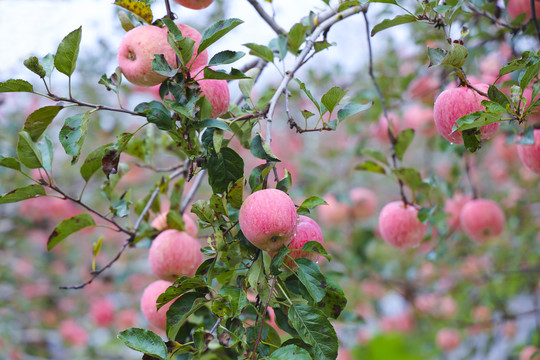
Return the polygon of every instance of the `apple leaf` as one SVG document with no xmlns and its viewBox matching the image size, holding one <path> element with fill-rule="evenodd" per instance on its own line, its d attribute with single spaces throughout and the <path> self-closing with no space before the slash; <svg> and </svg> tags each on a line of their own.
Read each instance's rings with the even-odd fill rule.
<svg viewBox="0 0 540 360">
<path fill-rule="evenodd" d="M 135 350 L 156 358 L 163 360 L 167 359 L 168 355 L 167 347 L 159 335 L 149 330 L 137 328 L 129 328 L 119 333 L 117 337 L 129 347 Z"/>
<path fill-rule="evenodd" d="M 278 57 L 279 60 L 284 60 L 285 56 L 286 56 L 288 51 L 287 44 L 287 37 L 284 35 L 279 34 L 279 36 L 271 40 L 268 47 L 273 51 L 274 55 Z"/>
<path fill-rule="evenodd" d="M 467 130 L 479 128 L 483 126 L 498 122 L 502 120 L 501 114 L 483 111 L 477 111 L 463 116 L 458 119 L 452 129 L 452 133 Z"/>
<path fill-rule="evenodd" d="M 294 344 L 289 345 L 285 346 L 276 350 L 269 356 L 268 360 L 310 360 L 312 359 L 308 351 Z"/>
<path fill-rule="evenodd" d="M 166 57 L 162 54 L 155 54 L 151 64 L 152 68 L 153 71 L 157 73 L 166 77 L 171 77 L 175 75 L 178 71 L 178 69 L 175 69 L 169 65 L 165 58 Z"/>
<path fill-rule="evenodd" d="M 250 145 L 251 153 L 257 158 L 265 160 L 270 161 L 280 162 L 281 160 L 276 157 L 273 153 L 269 145 L 264 140 L 260 134 L 257 134 L 252 140 Z"/>
<path fill-rule="evenodd" d="M 164 293 L 160 294 L 156 301 L 158 310 L 163 306 L 171 301 L 175 299 L 179 296 L 189 291 L 194 290 L 198 292 L 208 292 L 208 286 L 204 278 L 200 276 L 191 277 L 183 276 L 176 280 L 173 285 L 169 286 Z"/>
<path fill-rule="evenodd" d="M 299 278 L 302 283 L 306 288 L 315 302 L 319 302 L 322 300 L 326 293 L 327 282 L 326 279 L 319 269 L 318 265 L 311 260 L 307 258 L 299 258 L 294 261 L 298 264 L 297 274 Z"/>
<path fill-rule="evenodd" d="M 54 65 L 58 71 L 68 76 L 71 76 L 75 70 L 77 61 L 82 34 L 82 27 L 80 27 L 73 31 L 66 36 L 58 46 L 56 54 L 54 58 Z"/>
<path fill-rule="evenodd" d="M 330 318 L 337 319 L 346 306 L 347 302 L 344 291 L 340 285 L 336 282 L 332 280 L 327 278 L 327 286 L 326 293 L 324 297 L 321 301 L 317 303 L 317 307 Z"/>
<path fill-rule="evenodd" d="M 243 23 L 243 21 L 239 19 L 235 18 L 230 18 L 232 19 L 220 20 L 213 24 L 207 29 L 205 31 L 202 38 L 198 48 L 198 53 L 200 53 L 217 41 L 237 26 Z"/>
<path fill-rule="evenodd" d="M 52 170 L 53 150 L 53 144 L 48 136 L 45 136 L 37 142 L 36 145 L 37 148 L 41 154 L 41 162 L 43 167 L 46 171 L 51 172 Z"/>
<path fill-rule="evenodd" d="M 224 71 L 217 71 L 212 69 L 208 67 L 204 67 L 204 79 L 230 80 L 243 79 L 251 79 L 251 78 L 239 70 L 232 67 L 229 73 L 227 73 Z"/>
<path fill-rule="evenodd" d="M 10 203 L 17 202 L 33 198 L 42 196 L 46 196 L 45 189 L 41 186 L 36 184 L 33 184 L 15 189 L 1 196 L 0 197 L 0 204 L 5 204 Z"/>
<path fill-rule="evenodd" d="M 152 25 L 153 15 L 150 7 L 145 1 L 133 0 L 116 0 L 113 4 L 125 9 L 129 11 L 140 18 L 145 22 Z"/>
<path fill-rule="evenodd" d="M 9 168 L 20 171 L 21 170 L 21 166 L 19 162 L 16 158 L 12 157 L 5 157 L 1 155 L 0 156 L 0 166 L 3 167 Z"/>
<path fill-rule="evenodd" d="M 199 309 L 205 306 L 208 300 L 203 297 L 200 297 L 200 294 L 193 292 L 189 292 L 176 299 L 167 312 L 167 336 L 171 339 L 175 339 L 179 331 L 189 316 Z"/>
<path fill-rule="evenodd" d="M 4 82 L 0 82 L 0 93 L 5 92 L 33 92 L 33 87 L 31 84 L 24 80 L 18 79 L 10 79 Z"/>
<path fill-rule="evenodd" d="M 220 154 L 212 154 L 208 159 L 207 165 L 209 178 L 209 183 L 216 194 L 225 192 L 228 188 L 230 184 L 235 182 L 243 176 L 244 160 L 235 151 L 226 147 L 221 149 Z"/>
<path fill-rule="evenodd" d="M 24 66 L 34 73 L 38 75 L 38 76 L 43 79 L 46 75 L 46 71 L 42 68 L 44 67 L 39 63 L 39 59 L 35 56 L 31 56 L 31 57 L 23 61 Z"/>
<path fill-rule="evenodd" d="M 144 102 L 139 104 L 135 107 L 134 111 L 144 114 L 149 122 L 154 124 L 161 130 L 171 130 L 173 127 L 173 122 L 169 111 L 165 107 L 162 103 L 154 100 L 150 102 Z"/>
<path fill-rule="evenodd" d="M 36 110 L 29 115 L 24 124 L 23 129 L 27 131 L 33 141 L 37 141 L 39 138 L 59 112 L 59 111 L 63 109 L 63 106 L 46 106 Z"/>
<path fill-rule="evenodd" d="M 247 43 L 243 45 L 250 49 L 250 54 L 258 57 L 261 58 L 266 61 L 271 63 L 273 60 L 274 54 L 272 50 L 266 46 L 253 43 Z"/>
<path fill-rule="evenodd" d="M 93 227 L 97 225 L 91 215 L 83 213 L 67 219 L 58 224 L 49 237 L 47 243 L 47 250 L 51 250 L 55 246 L 70 235 L 83 229 L 89 227 Z"/>
<path fill-rule="evenodd" d="M 412 129 L 405 129 L 405 130 L 401 132 L 398 134 L 395 146 L 395 153 L 399 160 L 403 160 L 403 157 L 407 149 L 411 143 L 414 137 L 415 131 Z"/>
<path fill-rule="evenodd" d="M 342 89 L 341 88 L 336 86 L 337 87 L 333 87 L 324 94 L 321 99 L 321 102 L 326 108 L 329 112 L 331 114 L 335 108 L 343 98 L 346 95 L 347 91 Z"/>
<path fill-rule="evenodd" d="M 107 144 L 103 145 L 94 150 L 88 155 L 80 169 L 80 173 L 83 178 L 87 183 L 93 175 L 97 170 L 101 168 L 102 164 L 102 159 L 105 154 L 106 149 L 113 145 L 111 142 Z"/>
<path fill-rule="evenodd" d="M 295 23 L 291 28 L 287 36 L 287 43 L 289 51 L 296 56 L 298 54 L 300 46 L 305 40 L 306 35 L 308 28 L 306 25 L 299 23 Z"/>
<path fill-rule="evenodd" d="M 417 20 L 416 16 L 408 14 L 404 14 L 406 15 L 399 15 L 395 17 L 392 19 L 386 19 L 384 20 L 380 23 L 374 26 L 371 32 L 372 37 L 377 33 L 383 30 L 399 25 L 409 23 L 416 22 Z"/>
<path fill-rule="evenodd" d="M 278 275 L 282 272 L 281 271 L 280 269 L 287 255 L 290 251 L 284 244 L 279 250 L 277 253 L 276 252 L 272 258 L 272 260 L 270 266 L 270 273 L 273 275 Z"/>
<path fill-rule="evenodd" d="M 49 53 L 45 56 L 39 60 L 40 65 L 41 65 L 45 72 L 46 76 L 50 78 L 51 74 L 54 69 L 54 55 Z"/>
<path fill-rule="evenodd" d="M 360 112 L 367 110 L 373 105 L 373 101 L 372 101 L 365 104 L 351 103 L 349 103 L 343 107 L 343 108 L 338 111 L 338 118 L 339 122 L 344 121 L 344 120 L 357 114 Z"/>
<path fill-rule="evenodd" d="M 37 168 L 42 168 L 41 154 L 35 143 L 32 140 L 30 136 L 27 132 L 23 130 L 18 134 L 17 151 L 17 155 L 20 162 L 25 166 L 30 169 Z"/>
<path fill-rule="evenodd" d="M 59 136 L 59 140 L 67 155 L 73 156 L 72 164 L 74 164 L 78 159 L 86 136 L 87 126 L 89 119 L 89 111 L 69 117 L 66 119 L 64 125 L 60 131 Z"/>
<path fill-rule="evenodd" d="M 236 52 L 236 51 L 225 50 L 218 53 L 211 58 L 208 64 L 208 66 L 212 66 L 224 64 L 229 64 L 234 62 L 245 56 L 245 53 L 241 51 Z"/>
<path fill-rule="evenodd" d="M 355 169 L 356 170 L 366 171 L 378 173 L 382 174 L 386 174 L 386 171 L 384 167 L 370 160 L 369 160 L 361 164 L 356 166 Z"/>
</svg>

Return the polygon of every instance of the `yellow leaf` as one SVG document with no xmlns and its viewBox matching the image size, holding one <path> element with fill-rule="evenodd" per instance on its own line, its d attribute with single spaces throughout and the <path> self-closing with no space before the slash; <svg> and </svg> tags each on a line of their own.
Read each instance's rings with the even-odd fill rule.
<svg viewBox="0 0 540 360">
<path fill-rule="evenodd" d="M 148 5 L 142 1 L 132 0 L 116 0 L 114 4 L 123 8 L 129 11 L 135 15 L 139 17 L 144 21 L 149 24 L 151 24 L 153 19 L 153 15 L 149 5 Z"/>
<path fill-rule="evenodd" d="M 101 249 L 103 239 L 104 238 L 100 237 L 97 242 L 93 244 L 93 256 L 92 267 L 92 271 L 95 271 L 95 267 L 96 259 Z"/>
</svg>

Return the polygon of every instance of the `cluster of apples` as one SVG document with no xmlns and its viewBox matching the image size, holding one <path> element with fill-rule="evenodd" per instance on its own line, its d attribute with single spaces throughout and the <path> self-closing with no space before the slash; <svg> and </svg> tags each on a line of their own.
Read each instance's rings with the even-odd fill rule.
<svg viewBox="0 0 540 360">
<path fill-rule="evenodd" d="M 292 200 L 285 192 L 275 189 L 264 189 L 256 192 L 247 197 L 240 209 L 239 216 L 239 226 L 244 236 L 257 248 L 269 252 L 271 256 L 285 244 L 291 251 L 283 263 L 292 269 L 296 267 L 293 260 L 302 257 L 308 258 L 318 262 L 319 254 L 299 250 L 309 241 L 316 241 L 323 245 L 323 236 L 319 225 L 309 217 L 297 214 L 295 205 Z"/>
<path fill-rule="evenodd" d="M 200 245 L 197 239 L 198 228 L 195 222 L 189 215 L 185 214 L 183 216 L 185 231 L 180 231 L 173 229 L 167 229 L 166 214 L 164 212 L 154 219 L 151 225 L 157 230 L 162 231 L 153 241 L 149 251 L 149 261 L 152 272 L 160 279 L 153 282 L 144 289 L 140 303 L 141 311 L 150 324 L 162 330 L 166 329 L 166 313 L 172 303 L 170 302 L 158 310 L 156 305 L 157 299 L 177 279 L 183 276 L 193 277 L 197 269 L 203 261 L 203 257 L 200 251 Z"/>
<path fill-rule="evenodd" d="M 152 25 L 142 25 L 129 30 L 120 43 L 117 56 L 120 70 L 128 81 L 135 85 L 146 87 L 156 86 L 168 78 L 152 70 L 152 62 L 156 55 L 162 54 L 169 65 L 174 68 L 178 68 L 177 55 L 167 41 L 167 29 Z M 178 28 L 184 37 L 190 38 L 195 42 L 193 56 L 185 66 L 200 86 L 201 95 L 206 97 L 212 106 L 212 117 L 218 117 L 227 111 L 230 103 L 230 95 L 226 80 L 203 79 L 204 74 L 202 70 L 208 63 L 208 53 L 205 49 L 201 54 L 197 50 L 203 36 L 195 29 L 187 25 L 178 23 Z M 213 1 L 202 1 L 193 0 L 189 1 L 176 1 L 189 8 L 198 9 L 208 6 Z"/>
</svg>

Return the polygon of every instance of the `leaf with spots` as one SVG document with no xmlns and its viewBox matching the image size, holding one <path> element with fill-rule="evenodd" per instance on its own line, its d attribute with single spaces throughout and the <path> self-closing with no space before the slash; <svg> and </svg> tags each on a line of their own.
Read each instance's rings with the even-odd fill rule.
<svg viewBox="0 0 540 360">
<path fill-rule="evenodd" d="M 272 353 L 268 359 L 271 360 L 310 360 L 312 359 L 308 351 L 296 345 L 292 344 L 278 349 Z"/>
<path fill-rule="evenodd" d="M 89 111 L 84 113 L 75 115 L 67 118 L 59 134 L 59 140 L 63 147 L 67 155 L 73 156 L 72 163 L 73 165 L 78 160 L 86 135 L 87 126 L 89 118 Z"/>
<path fill-rule="evenodd" d="M 70 235 L 79 231 L 87 227 L 92 227 L 97 225 L 91 215 L 84 213 L 67 219 L 58 224 L 52 233 L 49 237 L 47 243 L 47 250 L 51 250 L 55 246 Z"/>
<path fill-rule="evenodd" d="M 331 279 L 327 279 L 327 285 L 326 294 L 322 300 L 318 304 L 317 302 L 317 307 L 330 318 L 337 319 L 347 304 L 347 300 L 343 290 L 339 284 Z"/>
<path fill-rule="evenodd" d="M 153 19 L 153 15 L 150 6 L 143 1 L 131 0 L 115 0 L 114 4 L 125 9 L 129 11 L 140 18 L 147 23 L 151 24 Z"/>
<path fill-rule="evenodd" d="M 31 113 L 26 120 L 23 127 L 29 134 L 32 140 L 33 141 L 37 141 L 52 121 L 63 107 L 61 106 L 45 106 Z"/>
<path fill-rule="evenodd" d="M 300 281 L 305 286 L 307 290 L 314 300 L 316 302 L 320 302 L 324 297 L 326 293 L 327 284 L 327 280 L 321 272 L 317 264 L 311 260 L 306 258 L 297 258 L 296 262 L 298 266 L 297 274 Z"/>
<path fill-rule="evenodd" d="M 178 298 L 171 306 L 167 312 L 167 336 L 171 339 L 175 339 L 179 331 L 189 316 L 199 309 L 205 306 L 205 305 L 209 300 L 205 299 L 203 294 L 193 292 L 189 292 Z"/>
<path fill-rule="evenodd" d="M 1 196 L 0 197 L 0 204 L 3 204 L 17 202 L 37 197 L 42 196 L 46 196 L 45 190 L 42 186 L 35 184 L 22 187 L 13 190 Z"/>
</svg>

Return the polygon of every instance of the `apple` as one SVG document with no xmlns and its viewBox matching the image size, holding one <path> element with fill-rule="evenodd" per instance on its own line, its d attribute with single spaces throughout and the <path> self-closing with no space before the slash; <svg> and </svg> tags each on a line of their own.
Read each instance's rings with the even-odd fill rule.
<svg viewBox="0 0 540 360">
<path fill-rule="evenodd" d="M 157 309 L 157 300 L 160 295 L 165 292 L 167 288 L 173 284 L 172 282 L 161 280 L 157 280 L 148 285 L 143 292 L 140 303 L 141 312 L 150 324 L 160 329 L 165 330 L 166 328 L 166 313 L 174 301 L 169 302 L 158 310 Z"/>
<path fill-rule="evenodd" d="M 425 103 L 432 104 L 434 99 L 434 95 L 438 90 L 441 86 L 440 81 L 437 77 L 427 74 L 419 77 L 412 81 L 409 85 L 407 91 L 408 97 L 411 99 L 417 99 Z"/>
<path fill-rule="evenodd" d="M 151 25 L 143 25 L 130 30 L 125 35 L 120 44 L 118 51 L 118 61 L 121 71 L 128 80 L 135 85 L 147 87 L 157 85 L 167 78 L 151 70 L 155 54 L 163 54 L 167 62 L 173 67 L 177 68 L 177 63 L 176 54 L 167 41 L 167 28 L 162 28 Z M 177 24 L 183 36 L 192 38 L 195 42 L 195 50 L 203 37 L 195 29 L 183 24 Z M 208 60 L 208 55 L 205 49 L 196 59 L 192 59 L 188 64 L 188 67 L 199 68 L 205 66 Z"/>
<path fill-rule="evenodd" d="M 466 203 L 461 210 L 460 219 L 460 224 L 463 231 L 472 239 L 478 242 L 483 242 L 488 240 L 501 234 L 505 225 L 505 214 L 497 203 L 489 199 L 473 199 Z"/>
<path fill-rule="evenodd" d="M 403 119 L 405 124 L 405 128 L 409 128 L 414 129 L 416 133 L 420 133 L 427 137 L 433 137 L 437 133 L 433 121 L 433 109 L 416 103 L 412 105 L 406 109 L 403 115 Z"/>
<path fill-rule="evenodd" d="M 453 231 L 460 230 L 460 217 L 461 211 L 463 207 L 468 201 L 472 200 L 472 196 L 459 193 L 455 193 L 454 196 L 446 201 L 444 209 L 445 213 L 448 215 L 447 222 L 448 227 Z"/>
<path fill-rule="evenodd" d="M 93 321 L 97 326 L 102 327 L 107 327 L 113 322 L 115 314 L 115 308 L 114 304 L 111 300 L 107 299 L 98 299 L 91 302 L 90 308 L 90 315 Z"/>
<path fill-rule="evenodd" d="M 295 206 L 292 200 L 285 192 L 275 189 L 264 189 L 256 192 L 247 197 L 240 209 L 239 214 L 239 225 L 244 235 L 253 245 L 262 250 L 272 252 L 277 251 L 283 245 L 288 245 L 295 234 L 297 225 L 297 215 Z"/>
<path fill-rule="evenodd" d="M 85 346 L 88 342 L 88 332 L 73 319 L 66 319 L 59 324 L 58 331 L 63 340 L 67 342 L 76 346 Z"/>
<path fill-rule="evenodd" d="M 450 351 L 456 349 L 459 345 L 461 341 L 461 337 L 459 332 L 455 329 L 451 328 L 442 328 L 437 332 L 436 339 L 436 343 L 439 348 L 444 351 Z"/>
<path fill-rule="evenodd" d="M 535 129 L 533 133 L 534 139 L 534 145 L 517 145 L 517 149 L 518 155 L 521 161 L 526 168 L 535 173 L 540 173 L 540 129 Z"/>
<path fill-rule="evenodd" d="M 312 241 L 316 241 L 321 244 L 323 244 L 323 234 L 318 224 L 310 218 L 306 216 L 300 215 L 298 221 L 295 234 L 291 241 L 287 246 L 291 251 L 285 259 L 284 262 L 289 268 L 294 269 L 297 267 L 295 263 L 292 259 L 297 259 L 302 257 L 310 259 L 317 263 L 321 255 L 311 252 L 297 250 L 302 248 L 306 242 Z"/>
<path fill-rule="evenodd" d="M 532 14 L 530 2 L 529 0 L 509 0 L 507 4 L 507 12 L 511 19 L 515 19 L 519 14 L 525 13 L 526 15 L 523 21 L 526 22 L 530 19 Z M 537 18 L 540 18 L 540 1 L 535 0 L 535 10 Z"/>
<path fill-rule="evenodd" d="M 185 232 L 173 229 L 169 229 L 160 233 L 153 241 L 149 251 L 149 260 L 151 269 L 154 274 L 161 279 L 166 280 L 173 281 L 182 276 L 193 276 L 203 260 L 199 243 L 196 239 Z"/>
<path fill-rule="evenodd" d="M 398 248 L 416 247 L 422 240 L 428 231 L 428 226 L 420 221 L 417 216 L 418 210 L 415 205 L 406 204 L 402 201 L 396 201 L 388 203 L 384 206 L 380 213 L 378 223 L 381 236 L 388 244 Z"/>
<path fill-rule="evenodd" d="M 367 188 L 358 187 L 350 190 L 349 194 L 352 204 L 352 210 L 353 216 L 357 219 L 361 219 L 370 217 L 375 214 L 377 208 L 378 198 L 375 192 Z"/>
<path fill-rule="evenodd" d="M 182 217 L 184 224 L 185 232 L 194 237 L 197 237 L 198 233 L 198 227 L 196 223 L 193 219 L 188 213 L 183 213 Z M 157 230 L 162 231 L 168 229 L 167 218 L 167 211 L 161 213 L 151 222 L 151 226 Z"/>
<path fill-rule="evenodd" d="M 377 123 L 371 124 L 369 128 L 373 137 L 380 141 L 384 143 L 388 143 L 389 139 L 388 134 L 388 122 L 385 116 L 381 115 Z M 394 113 L 390 112 L 388 115 L 389 120 L 392 125 L 392 130 L 395 137 L 401 130 L 402 125 L 400 123 L 398 116 Z"/>
<path fill-rule="evenodd" d="M 540 351 L 540 349 L 534 346 L 530 345 L 522 349 L 519 360 L 540 360 L 540 355 L 533 356 L 536 352 Z"/>
<path fill-rule="evenodd" d="M 349 215 L 350 211 L 348 204 L 339 202 L 335 196 L 331 194 L 326 194 L 328 195 L 323 196 L 323 200 L 326 201 L 327 205 L 322 205 L 317 207 L 317 211 L 320 219 L 323 223 L 335 225 L 338 225 L 346 221 Z"/>
<path fill-rule="evenodd" d="M 515 321 L 514 321 L 508 320 L 510 321 L 506 321 L 502 326 L 502 332 L 505 337 L 509 338 L 513 338 L 515 335 L 517 331 L 517 325 Z"/>
<path fill-rule="evenodd" d="M 481 105 L 482 100 L 488 100 L 487 98 L 480 95 L 473 89 L 466 87 L 458 87 L 445 90 L 437 97 L 434 106 L 434 119 L 436 127 L 440 134 L 449 141 L 456 144 L 464 144 L 461 132 L 452 133 L 452 129 L 458 119 L 463 116 L 476 111 L 485 110 L 484 106 Z M 481 128 L 481 139 L 488 139 L 492 137 L 499 127 L 499 123 L 495 123 L 486 125 Z M 473 86 L 479 90 L 487 93 L 489 85 L 485 84 L 474 84 Z"/>
<path fill-rule="evenodd" d="M 195 78 L 199 84 L 201 92 L 201 96 L 205 96 L 212 106 L 211 118 L 215 118 L 227 112 L 229 107 L 230 101 L 230 96 L 229 91 L 228 84 L 226 80 L 209 79 L 201 79 L 205 76 L 202 71 L 197 74 Z"/>
<path fill-rule="evenodd" d="M 177 3 L 183 6 L 188 8 L 197 10 L 206 8 L 207 7 L 211 4 L 212 4 L 214 0 L 173 0 Z"/>
</svg>

